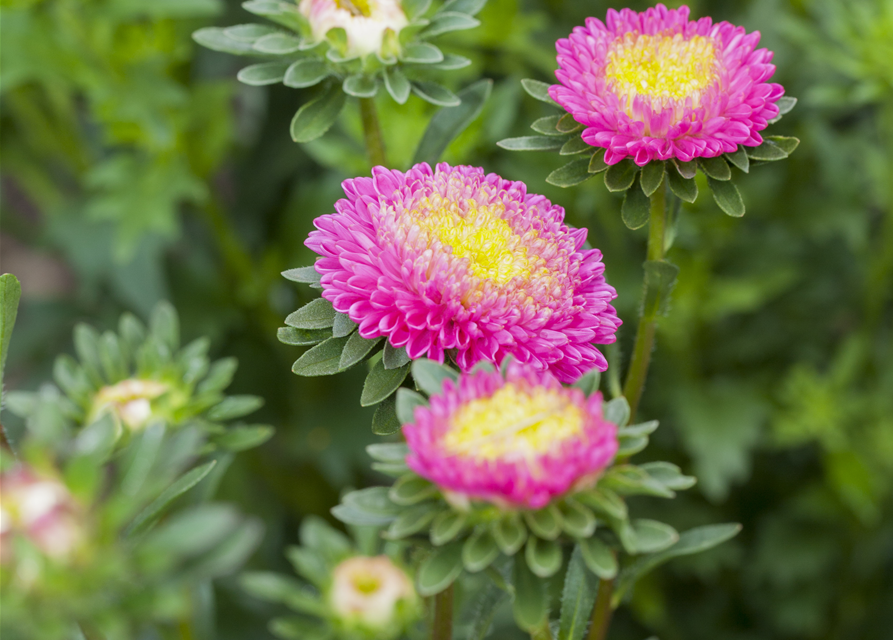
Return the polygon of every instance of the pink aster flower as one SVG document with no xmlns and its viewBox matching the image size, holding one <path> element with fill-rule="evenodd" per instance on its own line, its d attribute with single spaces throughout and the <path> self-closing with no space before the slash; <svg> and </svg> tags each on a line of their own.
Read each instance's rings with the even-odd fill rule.
<svg viewBox="0 0 893 640">
<path fill-rule="evenodd" d="M 323 257 L 314 264 L 321 276 L 322 296 L 357 323 L 362 338 L 386 337 L 394 347 L 405 347 L 410 359 L 426 356 L 442 363 L 448 351 L 464 371 L 481 360 L 500 363 L 508 354 L 538 369 L 549 370 L 562 381 L 572 381 L 594 367 L 605 371 L 608 362 L 593 344 L 613 343 L 620 321 L 610 302 L 617 294 L 604 280 L 600 250 L 583 248 L 587 230 L 568 228 L 563 222 L 564 210 L 541 196 L 527 193 L 526 186 L 473 167 L 439 164 L 434 172 L 423 162 L 405 173 L 376 166 L 372 178 L 360 177 L 342 183 L 348 197 L 335 203 L 336 213 L 318 217 L 306 245 Z"/>
<path fill-rule="evenodd" d="M 491 502 L 502 507 L 538 509 L 567 493 L 590 486 L 613 459 L 618 449 L 617 427 L 602 417 L 602 396 L 598 392 L 587 398 L 580 389 L 563 387 L 553 376 L 512 362 L 505 378 L 498 372 L 482 371 L 461 375 L 457 384 L 446 380 L 441 394 L 430 397 L 430 407 L 416 407 L 413 424 L 404 425 L 403 430 L 410 452 L 406 462 L 412 470 L 442 488 L 450 502 L 461 503 L 471 498 Z"/>
<path fill-rule="evenodd" d="M 723 22 L 714 25 L 710 17 L 689 22 L 689 7 L 670 10 L 661 4 L 640 14 L 629 9 L 608 11 L 606 22 L 588 17 L 585 27 L 576 27 L 569 38 L 557 41 L 559 69 L 555 73 L 561 84 L 550 87 L 549 95 L 586 127 L 581 137 L 591 145 L 605 148 L 605 162 L 612 165 L 629 156 L 641 167 L 653 159 L 677 158 L 682 161 L 734 152 L 738 145 L 757 146 L 763 142 L 759 133 L 779 112 L 775 102 L 785 93 L 781 85 L 767 82 L 776 69 L 771 63 L 773 53 L 765 49 L 755 49 L 761 34 Z"/>
</svg>

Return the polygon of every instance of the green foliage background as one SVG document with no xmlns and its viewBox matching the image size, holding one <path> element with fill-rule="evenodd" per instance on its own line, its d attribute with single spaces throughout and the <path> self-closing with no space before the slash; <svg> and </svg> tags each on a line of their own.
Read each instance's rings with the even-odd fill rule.
<svg viewBox="0 0 893 640">
<path fill-rule="evenodd" d="M 692 12 L 760 30 L 778 65 L 777 78 L 801 103 L 773 132 L 800 137 L 802 144 L 790 160 L 757 168 L 739 181 L 749 212 L 740 220 L 720 213 L 702 184 L 700 200 L 684 209 L 669 259 L 682 268 L 669 315 L 659 326 L 658 348 L 640 416 L 662 420 L 647 455 L 676 462 L 701 479 L 697 488 L 676 500 L 649 506 L 679 529 L 710 522 L 741 521 L 744 533 L 708 555 L 674 562 L 640 583 L 630 604 L 617 618 L 611 638 L 637 640 L 653 633 L 663 639 L 889 639 L 893 611 L 893 184 L 893 0 L 692 0 Z M 289 373 L 299 350 L 277 343 L 275 331 L 286 314 L 316 294 L 282 280 L 278 272 L 313 261 L 303 242 L 315 216 L 332 211 L 343 179 L 368 172 L 357 106 L 350 104 L 333 132 L 302 147 L 289 140 L 288 121 L 308 96 L 284 87 L 246 87 L 234 79 L 244 60 L 202 49 L 189 38 L 195 28 L 251 21 L 237 3 L 212 0 L 3 0 L 1 17 L 0 132 L 2 139 L 2 269 L 19 275 L 24 293 L 5 382 L 9 388 L 32 389 L 48 378 L 55 353 L 71 350 L 71 327 L 80 319 L 108 329 L 125 309 L 145 317 L 158 299 L 171 299 L 181 314 L 185 340 L 209 334 L 215 355 L 235 355 L 241 360 L 233 392 L 262 395 L 267 405 L 255 418 L 277 426 L 273 441 L 239 456 L 221 486 L 221 497 L 266 521 L 267 536 L 251 567 L 289 571 L 282 554 L 306 514 L 327 515 L 343 489 L 377 482 L 363 447 L 376 439 L 370 432 L 371 412 L 358 406 L 363 371 L 351 371 L 333 378 L 301 379 Z M 591 243 L 602 249 L 623 319 L 620 353 L 630 349 L 639 297 L 646 231 L 629 232 L 620 221 L 620 202 L 595 180 L 565 191 L 545 184 L 545 176 L 563 162 L 555 153 L 508 153 L 494 144 L 504 137 L 528 134 L 527 124 L 547 110 L 522 92 L 520 78 L 553 79 L 554 42 L 589 15 L 602 17 L 609 6 L 646 8 L 641 1 L 489 0 L 479 29 L 443 37 L 444 49 L 474 59 L 473 66 L 446 76 L 454 91 L 482 76 L 495 79 L 494 92 L 479 119 L 448 148 L 445 161 L 478 165 L 527 184 L 567 208 L 570 223 L 589 227 Z M 434 108 L 413 96 L 402 108 L 381 95 L 381 117 L 392 166 L 405 169 Z M 219 638 L 265 638 L 265 622 L 276 610 L 240 592 L 232 579 L 217 583 Z M 6 411 L 3 422 L 13 436 L 22 426 Z M 511 638 L 509 614 L 495 637 Z"/>
</svg>

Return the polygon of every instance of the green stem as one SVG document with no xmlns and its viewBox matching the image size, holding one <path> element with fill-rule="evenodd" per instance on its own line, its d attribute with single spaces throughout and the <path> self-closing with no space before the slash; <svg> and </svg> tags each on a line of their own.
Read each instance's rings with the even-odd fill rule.
<svg viewBox="0 0 893 640">
<path fill-rule="evenodd" d="M 375 105 L 374 98 L 360 98 L 359 101 L 366 148 L 372 166 L 387 166 L 384 143 L 380 125 Z"/>
<path fill-rule="evenodd" d="M 553 640 L 553 639 L 549 625 L 548 618 L 544 625 L 538 629 L 533 630 L 530 635 L 532 640 Z"/>
<path fill-rule="evenodd" d="M 432 628 L 432 640 L 452 640 L 454 587 L 451 585 L 446 589 L 435 596 L 434 607 L 434 618 Z"/>
<path fill-rule="evenodd" d="M 629 403 L 631 411 L 630 421 L 634 420 L 645 383 L 653 349 L 658 311 L 658 305 L 653 305 L 643 309 L 638 326 L 630 365 L 624 387 L 624 395 Z M 658 261 L 664 259 L 667 215 L 666 206 L 666 181 L 651 197 L 651 204 L 647 253 L 647 261 Z"/>
<path fill-rule="evenodd" d="M 607 634 L 613 611 L 611 604 L 611 600 L 614 584 L 613 580 L 607 580 L 601 579 L 599 583 L 596 601 L 593 609 L 592 622 L 587 640 L 604 640 Z"/>
</svg>

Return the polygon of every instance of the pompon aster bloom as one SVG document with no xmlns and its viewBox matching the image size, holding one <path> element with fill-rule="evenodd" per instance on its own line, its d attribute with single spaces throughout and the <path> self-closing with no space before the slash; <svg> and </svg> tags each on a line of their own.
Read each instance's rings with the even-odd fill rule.
<svg viewBox="0 0 893 640">
<path fill-rule="evenodd" d="M 342 183 L 348 197 L 335 203 L 336 213 L 318 217 L 306 245 L 323 257 L 314 264 L 321 277 L 323 297 L 358 324 L 360 336 L 370 339 L 385 335 L 394 347 L 405 347 L 410 359 L 426 356 L 441 363 L 448 351 L 464 371 L 481 361 L 500 363 L 508 354 L 536 368 L 551 371 L 560 381 L 572 381 L 594 367 L 605 371 L 608 362 L 593 344 L 613 343 L 620 321 L 610 302 L 617 294 L 605 281 L 600 250 L 583 248 L 587 230 L 568 228 L 563 221 L 565 211 L 542 196 L 529 194 L 524 183 L 509 181 L 474 167 L 438 164 L 435 172 L 424 162 L 405 173 L 376 166 L 372 178 L 360 177 Z"/>
<path fill-rule="evenodd" d="M 429 406 L 415 408 L 414 423 L 404 425 L 403 432 L 410 450 L 406 463 L 414 472 L 439 486 L 451 502 L 459 504 L 470 499 L 484 500 L 505 508 L 540 509 L 564 494 L 591 486 L 613 459 L 618 449 L 617 428 L 602 416 L 603 401 L 600 392 L 586 397 L 580 389 L 563 387 L 552 375 L 511 362 L 504 378 L 499 372 L 483 370 L 461 376 L 455 385 L 450 379 L 444 382 L 442 394 L 431 396 Z"/>
<path fill-rule="evenodd" d="M 757 146 L 763 142 L 759 132 L 780 112 L 775 103 L 784 93 L 782 85 L 767 82 L 775 70 L 772 51 L 756 48 L 761 34 L 723 22 L 714 25 L 710 17 L 689 21 L 689 7 L 670 10 L 661 4 L 644 12 L 608 10 L 606 22 L 588 17 L 585 27 L 576 27 L 568 38 L 557 41 L 559 69 L 555 73 L 561 85 L 553 85 L 548 93 L 580 123 L 587 127 L 581 136 L 588 144 L 606 149 L 604 161 L 611 165 L 631 156 L 640 167 L 652 160 L 676 158 L 682 161 L 734 152 L 738 145 Z"/>
</svg>

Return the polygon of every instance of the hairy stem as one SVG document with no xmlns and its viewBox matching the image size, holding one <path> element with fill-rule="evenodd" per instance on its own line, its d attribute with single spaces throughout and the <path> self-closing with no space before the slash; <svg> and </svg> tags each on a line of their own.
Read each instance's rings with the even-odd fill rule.
<svg viewBox="0 0 893 640">
<path fill-rule="evenodd" d="M 644 387 L 653 349 L 658 311 L 656 307 L 644 308 L 638 326 L 630 365 L 624 387 L 624 395 L 628 401 L 631 409 L 630 422 L 634 420 Z M 647 261 L 657 261 L 664 259 L 667 215 L 666 206 L 666 182 L 651 196 L 651 204 L 647 253 Z"/>
<path fill-rule="evenodd" d="M 432 628 L 432 640 L 452 640 L 453 610 L 454 588 L 452 584 L 446 589 L 435 596 L 434 607 L 434 618 Z"/>
<path fill-rule="evenodd" d="M 375 105 L 374 98 L 360 98 L 359 101 L 366 149 L 372 166 L 387 166 L 384 143 L 380 125 Z"/>
<path fill-rule="evenodd" d="M 614 580 L 599 580 L 596 602 L 593 609 L 592 622 L 587 640 L 603 640 L 606 638 L 613 611 L 611 604 L 611 599 L 613 592 Z"/>
</svg>

